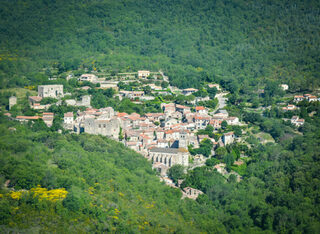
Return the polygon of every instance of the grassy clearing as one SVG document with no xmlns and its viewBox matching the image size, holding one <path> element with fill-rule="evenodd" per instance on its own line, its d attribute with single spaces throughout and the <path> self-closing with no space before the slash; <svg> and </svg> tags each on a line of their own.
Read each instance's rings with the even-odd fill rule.
<svg viewBox="0 0 320 234">
<path fill-rule="evenodd" d="M 30 96 L 35 96 L 37 95 L 37 91 L 27 89 L 23 88 L 12 88 L 8 89 L 1 89 L 0 92 L 11 92 L 15 93 L 18 99 L 22 99 L 25 98 L 27 93 L 29 92 Z"/>
</svg>

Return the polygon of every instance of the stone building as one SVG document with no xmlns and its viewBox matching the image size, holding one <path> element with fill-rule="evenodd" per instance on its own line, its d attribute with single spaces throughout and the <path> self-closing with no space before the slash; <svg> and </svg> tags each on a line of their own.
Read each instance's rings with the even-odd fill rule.
<svg viewBox="0 0 320 234">
<path fill-rule="evenodd" d="M 91 107 L 91 96 L 89 95 L 85 95 L 81 97 L 81 101 L 76 101 L 75 99 L 71 99 L 65 100 L 66 104 L 72 106 L 80 106 Z"/>
<path fill-rule="evenodd" d="M 234 142 L 234 132 L 227 132 L 229 133 L 224 133 L 223 138 L 222 136 L 222 140 L 224 144 L 224 145 L 231 144 Z"/>
<path fill-rule="evenodd" d="M 96 82 L 98 79 L 96 75 L 92 74 L 82 74 L 78 80 L 81 81 Z"/>
<path fill-rule="evenodd" d="M 150 75 L 150 71 L 143 70 L 139 70 L 141 71 L 138 71 L 138 78 L 146 78 Z"/>
<path fill-rule="evenodd" d="M 198 89 L 190 88 L 186 88 L 188 89 L 183 89 L 182 92 L 183 95 L 187 96 L 192 94 L 198 91 Z"/>
<path fill-rule="evenodd" d="M 74 117 L 73 112 L 68 112 L 64 114 L 64 122 L 63 127 L 66 129 L 71 130 L 73 129 L 74 121 Z"/>
<path fill-rule="evenodd" d="M 189 155 L 188 150 L 187 150 L 183 148 L 156 148 L 156 147 L 149 150 L 148 158 L 154 163 L 160 162 L 169 167 L 170 167 L 177 164 L 185 166 L 188 166 L 189 160 Z"/>
<path fill-rule="evenodd" d="M 281 89 L 285 91 L 289 89 L 289 86 L 286 84 L 282 84 L 280 85 Z"/>
<path fill-rule="evenodd" d="M 183 197 L 181 198 L 185 198 L 186 197 L 191 199 L 196 200 L 199 195 L 203 194 L 203 192 L 199 190 L 189 187 L 185 187 L 183 190 L 184 194 L 183 192 Z"/>
<path fill-rule="evenodd" d="M 17 104 L 17 97 L 13 96 L 12 95 L 9 99 L 9 110 L 15 105 Z"/>
<path fill-rule="evenodd" d="M 116 118 L 108 119 L 104 119 L 86 118 L 84 122 L 84 132 L 89 133 L 87 134 L 101 135 L 111 137 L 115 139 L 118 139 L 120 131 L 120 121 Z"/>
<path fill-rule="evenodd" d="M 41 85 L 39 86 L 38 87 L 38 96 L 39 96 L 43 98 L 48 97 L 55 98 L 59 98 L 64 96 L 63 89 L 63 85 Z"/>
<path fill-rule="evenodd" d="M 43 115 L 42 120 L 43 118 L 44 123 L 49 127 L 51 127 L 53 123 L 54 117 L 54 113 L 48 112 L 44 112 Z"/>
</svg>

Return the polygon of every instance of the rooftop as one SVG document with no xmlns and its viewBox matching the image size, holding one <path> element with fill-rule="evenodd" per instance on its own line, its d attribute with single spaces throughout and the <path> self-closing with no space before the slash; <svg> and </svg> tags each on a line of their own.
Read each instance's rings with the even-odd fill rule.
<svg viewBox="0 0 320 234">
<path fill-rule="evenodd" d="M 166 153 L 171 154 L 176 154 L 180 152 L 187 152 L 189 151 L 183 148 L 159 148 L 155 147 L 151 149 L 150 148 L 150 152 Z"/>
</svg>

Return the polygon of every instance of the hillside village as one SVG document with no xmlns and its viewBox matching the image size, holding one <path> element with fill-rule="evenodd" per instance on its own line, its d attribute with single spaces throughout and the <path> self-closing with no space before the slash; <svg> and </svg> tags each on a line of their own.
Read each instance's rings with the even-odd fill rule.
<svg viewBox="0 0 320 234">
<path fill-rule="evenodd" d="M 219 84 L 207 83 L 207 90 L 200 90 L 193 88 L 180 89 L 176 87 L 170 86 L 168 78 L 161 72 L 139 71 L 135 74 L 129 73 L 124 75 L 107 79 L 98 77 L 94 74 L 82 74 L 76 81 L 84 85 L 77 89 L 84 91 L 95 89 L 112 90 L 112 98 L 119 101 L 126 99 L 137 105 L 157 99 L 162 100 L 158 111 L 139 114 L 135 112 L 129 113 L 117 111 L 112 107 L 92 108 L 92 101 L 93 96 L 89 94 L 74 98 L 72 93 L 65 92 L 63 84 L 38 85 L 37 90 L 37 95 L 28 96 L 28 106 L 40 114 L 32 116 L 19 115 L 14 117 L 9 113 L 4 113 L 10 118 L 22 122 L 34 121 L 42 119 L 48 127 L 52 127 L 56 113 L 48 111 L 52 105 L 57 106 L 65 105 L 77 109 L 63 113 L 63 119 L 60 120 L 64 130 L 76 134 L 83 133 L 106 136 L 121 142 L 126 146 L 139 153 L 152 162 L 153 169 L 157 170 L 162 181 L 173 187 L 179 186 L 182 182 L 176 183 L 168 177 L 168 170 L 175 165 L 182 165 L 186 170 L 205 165 L 207 160 L 214 157 L 223 148 L 236 143 L 243 148 L 247 148 L 251 145 L 246 141 L 250 135 L 247 123 L 235 116 L 229 115 L 227 108 L 228 93 L 221 88 Z M 237 181 L 241 181 L 241 175 L 235 171 L 237 167 L 241 167 L 247 159 L 244 149 L 238 153 L 237 160 L 231 163 L 234 169 L 228 168 L 225 162 L 215 163 L 214 169 L 228 178 L 230 175 L 234 175 Z M 309 94 L 295 95 L 290 103 L 283 103 L 282 112 L 293 112 L 299 109 L 295 104 L 304 101 L 311 102 L 320 101 L 316 96 Z M 202 191 L 188 187 L 183 190 L 183 196 L 195 199 Z M 290 118 L 283 118 L 284 121 L 288 121 L 294 126 L 299 127 L 303 125 L 305 120 L 295 115 Z M 17 104 L 16 96 L 10 96 L 9 101 L 9 111 Z M 176 95 L 176 99 L 164 101 L 164 96 Z M 289 88 L 283 83 L 280 87 L 285 91 Z M 184 104 L 179 104 L 178 97 L 183 98 Z M 71 73 L 66 80 L 74 79 Z M 133 81 L 136 89 L 131 88 Z M 48 100 L 45 104 L 42 100 Z"/>
</svg>

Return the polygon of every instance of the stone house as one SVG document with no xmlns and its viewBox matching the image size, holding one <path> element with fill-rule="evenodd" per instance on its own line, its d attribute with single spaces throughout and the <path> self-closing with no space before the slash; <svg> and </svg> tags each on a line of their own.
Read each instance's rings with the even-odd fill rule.
<svg viewBox="0 0 320 234">
<path fill-rule="evenodd" d="M 151 121 L 154 122 L 159 122 L 160 124 L 160 120 L 164 119 L 165 117 L 164 113 L 148 113 L 144 115 Z"/>
<path fill-rule="evenodd" d="M 306 99 L 310 102 L 317 101 L 317 97 L 315 96 L 310 96 Z"/>
<path fill-rule="evenodd" d="M 38 104 L 39 106 L 42 99 L 42 97 L 38 96 L 29 96 L 28 100 L 29 102 L 30 107 L 32 108 L 37 105 L 35 104 Z"/>
<path fill-rule="evenodd" d="M 89 95 L 85 95 L 81 97 L 81 101 L 76 101 L 75 99 L 71 99 L 65 100 L 66 104 L 72 106 L 80 106 L 91 107 L 91 96 Z"/>
<path fill-rule="evenodd" d="M 161 106 L 162 110 L 163 108 L 164 113 L 172 113 L 176 111 L 175 109 L 175 105 L 174 103 L 170 103 L 168 104 L 162 103 Z"/>
<path fill-rule="evenodd" d="M 184 191 L 183 196 L 182 198 L 186 197 L 191 199 L 196 200 L 199 195 L 203 194 L 203 192 L 199 190 L 189 187 L 186 187 L 182 190 Z"/>
<path fill-rule="evenodd" d="M 219 84 L 208 84 L 209 89 L 210 88 L 214 88 L 215 87 L 219 92 L 221 89 Z"/>
<path fill-rule="evenodd" d="M 235 138 L 234 132 L 227 132 L 229 133 L 224 133 L 222 137 L 222 142 L 223 140 L 224 145 L 231 144 L 234 142 L 234 136 Z"/>
<path fill-rule="evenodd" d="M 237 125 L 241 122 L 239 122 L 239 118 L 237 117 L 229 117 L 225 119 L 228 125 Z"/>
<path fill-rule="evenodd" d="M 129 131 L 125 131 L 125 134 L 124 132 L 126 140 L 132 142 L 130 141 L 135 142 L 136 142 L 140 141 L 139 137 L 142 132 L 143 131 L 138 130 L 138 131 L 131 130 Z"/>
<path fill-rule="evenodd" d="M 93 82 L 93 83 L 97 81 L 98 79 L 98 77 L 96 75 L 92 74 L 82 74 L 78 80 L 80 81 L 84 81 Z"/>
<path fill-rule="evenodd" d="M 84 132 L 85 132 L 89 134 L 100 135 L 111 137 L 115 139 L 118 139 L 120 131 L 120 122 L 117 118 L 107 119 L 86 118 L 84 122 Z"/>
<path fill-rule="evenodd" d="M 176 111 L 174 112 L 166 112 L 165 114 L 165 118 L 166 120 L 174 118 L 174 119 L 181 120 L 182 118 L 182 113 Z"/>
<path fill-rule="evenodd" d="M 150 75 L 150 71 L 145 70 L 141 70 L 139 71 L 138 72 L 138 78 L 146 78 Z"/>
<path fill-rule="evenodd" d="M 221 125 L 222 121 L 220 120 L 215 119 L 211 119 L 209 123 L 210 125 L 214 127 L 215 131 L 216 130 L 221 128 Z"/>
<path fill-rule="evenodd" d="M 137 141 L 133 141 L 127 142 L 126 140 L 126 146 L 131 149 L 136 151 L 140 151 L 140 145 L 141 143 Z"/>
<path fill-rule="evenodd" d="M 294 102 L 299 102 L 305 99 L 305 97 L 301 95 L 295 95 L 294 98 Z"/>
<path fill-rule="evenodd" d="M 48 127 L 51 127 L 53 123 L 54 117 L 54 113 L 49 112 L 45 112 L 44 111 L 43 116 L 42 118 L 45 123 Z"/>
<path fill-rule="evenodd" d="M 182 92 L 183 95 L 188 96 L 198 91 L 198 89 L 190 88 L 186 88 L 188 89 L 183 89 Z"/>
<path fill-rule="evenodd" d="M 161 121 L 161 127 L 163 127 L 167 129 L 168 129 L 172 126 L 180 122 L 176 119 L 168 119 L 164 121 Z"/>
<path fill-rule="evenodd" d="M 158 129 L 154 132 L 156 132 L 156 137 L 159 141 L 159 139 L 164 139 L 165 131 L 165 130 L 158 128 L 160 129 Z"/>
<path fill-rule="evenodd" d="M 280 87 L 283 88 L 281 89 L 285 91 L 288 90 L 289 86 L 286 84 L 281 84 Z"/>
<path fill-rule="evenodd" d="M 74 117 L 73 112 L 68 112 L 64 114 L 64 121 L 63 125 L 64 129 L 72 130 L 73 129 L 74 121 Z"/>
<path fill-rule="evenodd" d="M 63 89 L 63 85 L 41 85 L 39 86 L 38 87 L 38 96 L 39 96 L 43 98 L 48 97 L 55 98 L 59 98 L 64 96 Z"/>
<path fill-rule="evenodd" d="M 196 113 L 197 113 L 201 115 L 206 115 L 208 113 L 205 107 L 203 106 L 196 106 L 195 109 Z"/>
<path fill-rule="evenodd" d="M 179 131 L 175 130 L 169 130 L 165 131 L 165 138 L 167 141 L 174 140 L 179 140 L 180 136 L 179 132 L 181 131 L 177 130 Z"/>
<path fill-rule="evenodd" d="M 285 111 L 293 111 L 297 109 L 298 108 L 294 105 L 287 105 L 287 107 L 283 107 L 282 110 Z"/>
<path fill-rule="evenodd" d="M 190 113 L 191 111 L 190 107 L 185 106 L 177 104 L 176 107 L 176 111 L 177 111 L 183 114 Z"/>
<path fill-rule="evenodd" d="M 303 125 L 305 121 L 304 119 L 301 119 L 297 116 L 293 116 L 290 121 L 292 124 L 298 127 Z"/>
<path fill-rule="evenodd" d="M 207 125 L 208 125 L 210 121 L 210 117 L 208 116 L 195 116 L 194 118 L 194 122 L 196 126 L 196 129 L 205 129 Z"/>
</svg>

